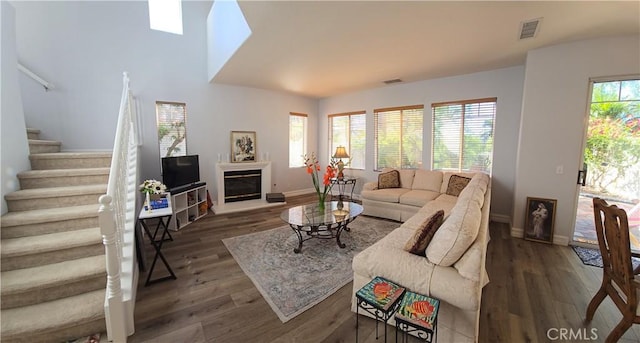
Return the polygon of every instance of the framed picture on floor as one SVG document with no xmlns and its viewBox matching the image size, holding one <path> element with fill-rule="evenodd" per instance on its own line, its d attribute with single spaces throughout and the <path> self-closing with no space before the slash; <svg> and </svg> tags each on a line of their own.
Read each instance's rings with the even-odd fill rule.
<svg viewBox="0 0 640 343">
<path fill-rule="evenodd" d="M 553 199 L 538 198 L 532 197 L 527 197 L 526 218 L 524 233 L 524 239 L 529 240 L 547 243 L 553 243 L 553 236 L 555 220 L 556 206 L 557 200 Z"/>
<path fill-rule="evenodd" d="M 231 131 L 231 163 L 244 162 L 256 162 L 256 131 Z"/>
</svg>

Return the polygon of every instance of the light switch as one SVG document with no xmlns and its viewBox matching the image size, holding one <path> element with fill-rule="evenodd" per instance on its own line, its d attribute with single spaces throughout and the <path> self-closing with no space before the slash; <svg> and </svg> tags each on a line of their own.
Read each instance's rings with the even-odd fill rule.
<svg viewBox="0 0 640 343">
<path fill-rule="evenodd" d="M 563 165 L 560 165 L 556 167 L 556 174 L 563 174 Z"/>
</svg>

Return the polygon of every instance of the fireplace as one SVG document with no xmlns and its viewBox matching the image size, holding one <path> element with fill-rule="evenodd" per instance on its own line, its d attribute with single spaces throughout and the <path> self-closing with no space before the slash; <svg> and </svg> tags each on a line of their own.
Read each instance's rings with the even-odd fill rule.
<svg viewBox="0 0 640 343">
<path fill-rule="evenodd" d="M 261 184 L 262 172 L 259 168 L 254 170 L 226 171 L 224 173 L 224 202 L 226 203 L 256 199 L 261 199 Z"/>
<path fill-rule="evenodd" d="M 266 201 L 266 194 L 271 192 L 271 161 L 257 161 L 255 162 L 232 163 L 218 162 L 216 165 L 216 185 L 215 192 L 217 201 L 214 201 L 213 211 L 217 214 L 229 213 L 282 205 L 284 203 L 270 203 Z"/>
</svg>

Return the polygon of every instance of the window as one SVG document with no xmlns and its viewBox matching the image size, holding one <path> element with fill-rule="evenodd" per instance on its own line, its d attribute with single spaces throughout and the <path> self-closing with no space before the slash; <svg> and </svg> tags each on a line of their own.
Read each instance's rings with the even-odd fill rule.
<svg viewBox="0 0 640 343">
<path fill-rule="evenodd" d="M 305 114 L 291 112 L 289 118 L 289 167 L 300 167 L 304 166 L 303 156 L 306 152 L 307 148 L 307 115 Z"/>
<path fill-rule="evenodd" d="M 471 100 L 432 104 L 433 117 L 432 136 L 432 170 L 469 171 L 480 171 L 491 173 L 493 149 L 493 136 L 496 107 L 496 98 Z"/>
<path fill-rule="evenodd" d="M 350 163 L 346 166 L 353 169 L 365 169 L 365 155 L 366 133 L 366 111 L 353 112 L 329 115 L 329 149 L 330 157 L 334 155 L 337 147 L 344 146 L 349 156 Z"/>
<path fill-rule="evenodd" d="M 161 157 L 184 156 L 187 154 L 186 147 L 187 143 L 186 138 L 186 103 L 164 102 L 157 101 L 156 106 L 157 122 L 158 138 Z"/>
<path fill-rule="evenodd" d="M 181 35 L 183 34 L 182 15 L 181 0 L 148 0 L 150 27 L 151 29 Z"/>
<path fill-rule="evenodd" d="M 423 105 L 380 109 L 374 109 L 375 141 L 375 170 L 380 170 L 385 167 L 398 168 L 420 168 L 422 164 L 423 128 Z"/>
</svg>

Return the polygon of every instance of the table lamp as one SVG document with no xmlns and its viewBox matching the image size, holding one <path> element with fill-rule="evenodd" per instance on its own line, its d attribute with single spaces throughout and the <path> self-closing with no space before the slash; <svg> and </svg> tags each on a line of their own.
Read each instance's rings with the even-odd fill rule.
<svg viewBox="0 0 640 343">
<path fill-rule="evenodd" d="M 343 172 L 344 166 L 344 162 L 341 160 L 344 158 L 349 158 L 349 156 L 346 151 L 345 147 L 341 146 L 338 146 L 336 150 L 336 151 L 332 157 L 335 158 L 339 159 L 337 166 L 338 166 L 338 173 L 337 177 L 340 179 L 344 177 Z"/>
</svg>

